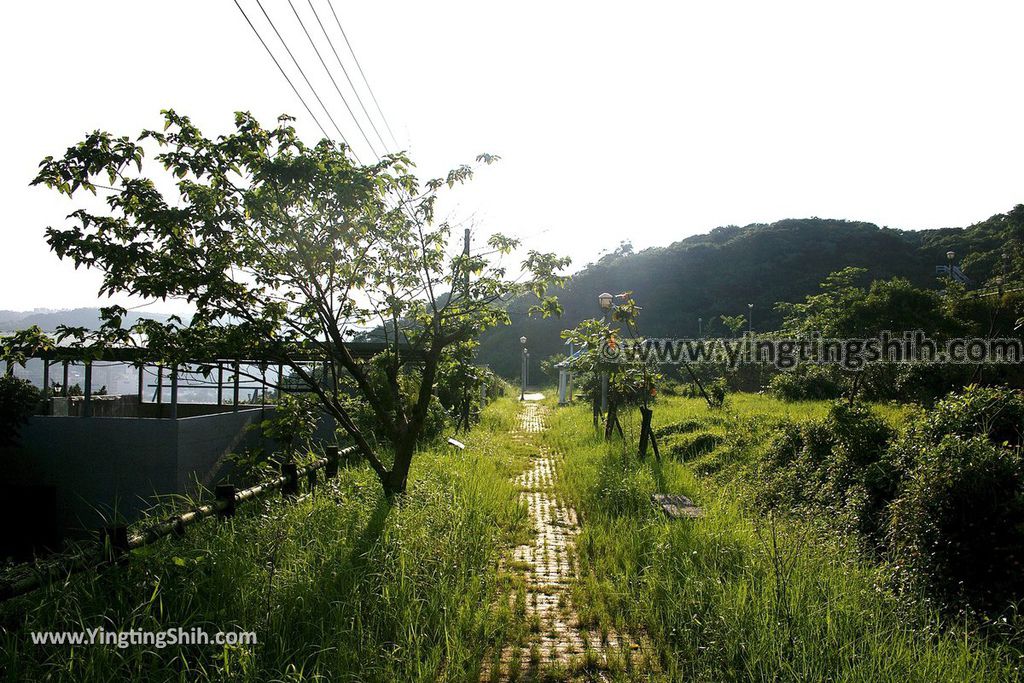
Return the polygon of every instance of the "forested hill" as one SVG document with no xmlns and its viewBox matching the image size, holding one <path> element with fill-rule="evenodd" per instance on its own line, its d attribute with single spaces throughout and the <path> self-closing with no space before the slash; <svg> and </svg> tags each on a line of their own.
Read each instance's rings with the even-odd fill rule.
<svg viewBox="0 0 1024 683">
<path fill-rule="evenodd" d="M 599 316 L 598 293 L 632 291 L 643 311 L 640 318 L 641 332 L 648 336 L 696 336 L 699 318 L 703 318 L 705 334 L 723 334 L 720 315 L 746 315 L 752 302 L 754 331 L 774 329 L 781 321 L 774 304 L 781 301 L 798 301 L 816 290 L 826 275 L 847 266 L 866 267 L 865 281 L 902 276 L 919 286 L 936 285 L 935 266 L 946 264 L 945 251 L 955 249 L 968 274 L 980 282 L 988 278 L 1009 234 L 1024 227 L 1024 207 L 1020 207 L 965 229 L 899 231 L 861 222 L 812 218 L 783 220 L 775 223 L 720 227 L 707 234 L 693 236 L 663 248 L 653 248 L 635 253 L 626 246 L 579 271 L 558 295 L 565 309 L 562 319 L 527 319 L 523 302 L 512 303 L 513 325 L 489 331 L 482 339 L 478 359 L 506 377 L 519 374 L 519 336 L 527 335 L 533 372 L 539 372 L 539 360 L 565 350 L 559 332 L 586 318 Z"/>
</svg>

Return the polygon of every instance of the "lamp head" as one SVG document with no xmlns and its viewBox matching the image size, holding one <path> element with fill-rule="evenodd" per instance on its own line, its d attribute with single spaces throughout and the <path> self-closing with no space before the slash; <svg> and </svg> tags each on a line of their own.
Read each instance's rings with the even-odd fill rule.
<svg viewBox="0 0 1024 683">
<path fill-rule="evenodd" d="M 598 301 L 600 306 L 602 310 L 606 310 L 610 309 L 613 301 L 613 295 L 607 292 L 603 292 L 598 297 Z"/>
</svg>

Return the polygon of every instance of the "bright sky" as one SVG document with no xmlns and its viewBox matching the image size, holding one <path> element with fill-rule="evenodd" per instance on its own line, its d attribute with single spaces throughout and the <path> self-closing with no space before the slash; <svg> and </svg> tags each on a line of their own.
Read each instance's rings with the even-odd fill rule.
<svg viewBox="0 0 1024 683">
<path fill-rule="evenodd" d="M 456 194 L 446 208 L 490 231 L 520 234 L 528 245 L 570 254 L 578 268 L 626 238 L 638 248 L 665 244 L 722 225 L 812 216 L 858 219 L 908 229 L 970 224 L 1024 201 L 1024 92 L 1020 86 L 1019 30 L 1024 23 L 1024 4 L 1017 2 L 529 2 L 332 2 L 400 144 L 409 148 L 425 179 L 487 151 L 504 157 Z M 40 158 L 58 154 L 95 127 L 126 135 L 160 125 L 159 110 L 169 106 L 189 115 L 210 135 L 229 131 L 234 110 L 248 109 L 269 124 L 283 111 L 296 115 L 299 132 L 311 143 L 321 135 L 231 0 L 178 0 L 172 3 L 107 0 L 11 3 L 0 31 L 4 106 L 0 112 L 5 152 L 0 174 L 5 239 L 0 254 L 0 309 L 65 308 L 97 304 L 98 276 L 58 262 L 43 240 L 46 225 L 59 225 L 75 205 L 47 189 L 27 187 Z M 365 161 L 371 156 L 285 0 L 262 2 L 338 124 Z M 239 0 L 329 132 L 333 131 L 253 0 Z M 349 90 L 306 0 L 292 0 L 346 96 Z M 361 84 L 325 0 L 311 0 L 354 79 Z M 148 310 L 175 311 L 175 305 L 160 302 Z"/>
</svg>

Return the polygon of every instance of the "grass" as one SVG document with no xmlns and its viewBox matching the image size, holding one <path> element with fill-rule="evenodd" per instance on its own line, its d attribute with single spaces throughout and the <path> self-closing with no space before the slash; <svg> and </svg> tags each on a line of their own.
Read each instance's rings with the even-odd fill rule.
<svg viewBox="0 0 1024 683">
<path fill-rule="evenodd" d="M 629 411 L 621 416 L 629 447 L 595 435 L 588 406 L 556 408 L 550 396 L 546 432 L 511 439 L 519 406 L 510 398 L 491 404 L 461 453 L 445 446 L 424 450 L 415 461 L 409 499 L 400 507 L 388 508 L 370 471 L 359 466 L 342 470 L 336 480 L 293 502 L 274 498 L 244 506 L 230 522 L 210 521 L 134 555 L 127 565 L 77 576 L 0 606 L 0 668 L 11 680 L 179 680 L 477 681 L 485 663 L 492 672 L 503 649 L 536 671 L 541 652 L 525 645 L 542 626 L 526 607 L 531 597 L 509 550 L 530 538 L 530 523 L 511 480 L 526 468 L 536 443 L 562 452 L 555 493 L 576 508 L 582 528 L 572 551 L 580 573 L 570 598 L 581 625 L 596 633 L 630 633 L 652 647 L 655 665 L 641 672 L 623 664 L 601 671 L 593 652 L 543 668 L 544 680 L 740 680 L 919 681 L 1018 680 L 1020 653 L 1005 643 L 987 641 L 961 624 L 944 624 L 927 607 L 890 594 L 881 569 L 868 563 L 842 537 L 817 533 L 819 525 L 756 515 L 744 502 L 748 495 L 737 474 L 757 451 L 777 419 L 805 420 L 826 415 L 826 402 L 786 404 L 764 396 L 733 395 L 723 410 L 709 411 L 702 401 L 667 397 L 655 407 L 655 427 L 662 427 L 663 462 L 637 460 L 638 416 Z M 35 646 L 28 637 L 31 631 L 160 630 L 176 627 L 254 631 L 258 645 L 149 648 Z M 667 520 L 649 501 L 654 492 L 686 494 L 707 512 L 701 520 Z M 898 425 L 906 413 L 900 406 L 876 406 L 884 418 Z"/>
<path fill-rule="evenodd" d="M 687 460 L 639 461 L 635 453 L 640 420 L 631 412 L 622 417 L 629 448 L 617 440 L 608 445 L 594 432 L 586 405 L 551 412 L 543 439 L 566 456 L 557 479 L 560 493 L 575 506 L 583 526 L 576 547 L 582 573 L 573 595 L 581 620 L 591 626 L 645 633 L 658 652 L 666 680 L 810 680 L 859 681 L 1018 680 L 1020 653 L 1005 644 L 987 642 L 958 624 L 944 624 L 921 603 L 910 604 L 887 591 L 881 569 L 866 563 L 844 539 L 814 533 L 817 525 L 756 516 L 744 504 L 744 491 L 732 473 L 759 448 L 771 424 L 780 418 L 802 420 L 824 416 L 829 406 L 824 402 L 786 404 L 764 396 L 733 395 L 724 410 L 709 411 L 702 401 L 674 397 L 659 403 L 655 411 L 655 427 L 684 422 L 678 430 L 664 429 L 662 442 L 687 456 Z M 652 492 L 683 493 L 705 508 L 707 516 L 700 520 L 668 520 L 649 503 Z M 898 425 L 906 409 L 884 404 L 875 408 L 885 418 Z M 701 448 L 686 451 L 697 440 Z"/>
<path fill-rule="evenodd" d="M 526 453 L 507 439 L 518 408 L 512 401 L 500 401 L 485 412 L 482 423 L 467 438 L 466 452 L 440 446 L 420 453 L 414 464 L 410 494 L 402 506 L 391 508 L 382 499 L 380 488 L 368 468 L 344 468 L 336 479 L 293 503 L 274 498 L 244 506 L 232 521 L 207 521 L 180 539 L 170 539 L 133 554 L 129 564 L 74 577 L 0 606 L 0 669 L 12 680 L 110 681 L 115 680 L 323 680 L 396 681 L 473 680 L 493 643 L 520 637 L 516 631 L 527 627 L 499 597 L 512 588 L 497 568 L 502 550 L 529 534 L 529 523 L 509 479 L 526 465 Z M 31 631 L 85 631 L 98 627 L 108 631 L 160 631 L 171 628 L 256 632 L 258 645 L 148 648 L 41 646 L 30 643 Z"/>
</svg>

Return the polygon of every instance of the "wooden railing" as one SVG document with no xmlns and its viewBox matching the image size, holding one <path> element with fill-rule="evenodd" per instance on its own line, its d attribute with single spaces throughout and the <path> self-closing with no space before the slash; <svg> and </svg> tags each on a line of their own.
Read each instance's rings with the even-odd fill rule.
<svg viewBox="0 0 1024 683">
<path fill-rule="evenodd" d="M 162 520 L 133 532 L 125 525 L 110 526 L 101 530 L 99 543 L 76 554 L 48 558 L 39 565 L 24 565 L 26 575 L 13 581 L 0 581 L 0 602 L 34 591 L 51 581 L 90 569 L 128 561 L 132 550 L 143 547 L 169 536 L 181 536 L 189 526 L 209 517 L 227 518 L 233 516 L 238 505 L 277 490 L 287 497 L 299 494 L 301 480 L 305 479 L 310 489 L 315 485 L 318 474 L 322 469 L 325 479 L 336 477 L 342 457 L 348 459 L 358 451 L 354 446 L 341 450 L 337 447 L 326 447 L 326 456 L 304 466 L 288 463 L 282 464 L 280 476 L 245 489 L 226 484 L 216 486 L 214 500 L 185 512 Z"/>
</svg>

